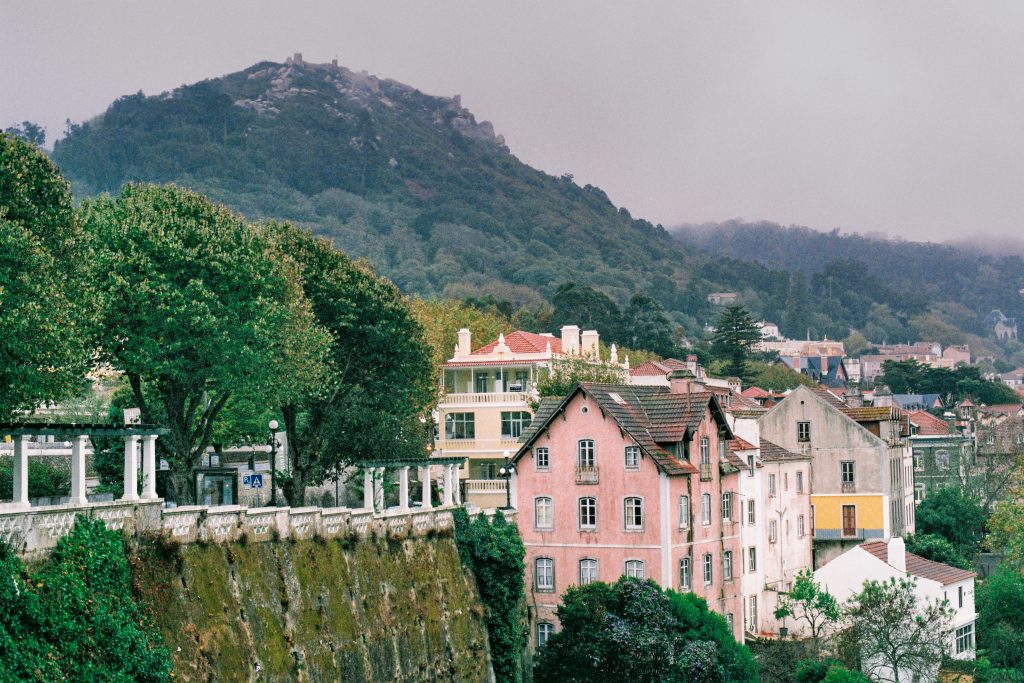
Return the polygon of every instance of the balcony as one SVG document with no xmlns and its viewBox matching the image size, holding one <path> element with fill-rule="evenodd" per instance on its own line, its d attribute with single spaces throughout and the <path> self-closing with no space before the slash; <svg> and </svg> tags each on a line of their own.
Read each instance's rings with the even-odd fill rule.
<svg viewBox="0 0 1024 683">
<path fill-rule="evenodd" d="M 813 532 L 813 540 L 818 541 L 859 540 L 872 539 L 870 538 L 880 537 L 880 534 L 872 533 L 873 530 L 862 528 L 831 529 L 825 528 L 815 528 Z"/>
<path fill-rule="evenodd" d="M 506 490 L 506 479 L 469 479 L 464 482 L 466 494 L 490 494 L 499 493 L 504 495 Z"/>
<path fill-rule="evenodd" d="M 530 396 L 525 390 L 517 392 L 462 393 L 447 393 L 442 396 L 440 404 L 446 406 L 525 406 L 529 404 Z"/>
<path fill-rule="evenodd" d="M 856 486 L 855 482 L 841 482 L 841 493 L 856 493 Z"/>
<path fill-rule="evenodd" d="M 700 463 L 700 481 L 711 481 L 713 477 L 712 474 L 712 465 L 709 463 Z"/>
<path fill-rule="evenodd" d="M 453 439 L 439 439 L 435 441 L 435 451 L 440 450 L 446 453 L 451 452 L 460 454 L 467 453 L 491 454 L 495 457 L 502 455 L 507 450 L 513 454 L 518 451 L 521 445 L 515 437 L 503 437 L 497 439 L 493 438 Z"/>
<path fill-rule="evenodd" d="M 598 484 L 599 482 L 597 466 L 588 467 L 578 466 L 576 468 L 576 484 Z"/>
</svg>

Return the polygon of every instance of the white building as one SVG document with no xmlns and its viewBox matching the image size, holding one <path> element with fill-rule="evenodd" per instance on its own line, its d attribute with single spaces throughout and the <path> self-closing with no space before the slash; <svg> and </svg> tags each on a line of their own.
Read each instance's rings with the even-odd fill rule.
<svg viewBox="0 0 1024 683">
<path fill-rule="evenodd" d="M 976 618 L 974 599 L 974 572 L 927 560 L 906 551 L 902 537 L 884 541 L 873 541 L 854 547 L 814 572 L 814 578 L 842 603 L 861 591 L 865 580 L 883 581 L 910 577 L 916 579 L 917 594 L 921 602 L 947 600 L 954 611 L 948 645 L 948 654 L 955 659 L 973 659 L 975 655 L 974 625 Z M 912 683 L 909 679 L 900 683 Z"/>
</svg>

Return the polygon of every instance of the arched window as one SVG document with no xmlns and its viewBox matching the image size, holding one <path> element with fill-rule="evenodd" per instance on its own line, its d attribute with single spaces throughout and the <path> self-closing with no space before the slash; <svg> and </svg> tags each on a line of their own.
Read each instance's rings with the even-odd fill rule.
<svg viewBox="0 0 1024 683">
<path fill-rule="evenodd" d="M 554 559 L 546 557 L 540 557 L 535 560 L 535 589 L 540 592 L 553 592 L 555 584 L 554 581 Z"/>
<path fill-rule="evenodd" d="M 625 563 L 625 576 L 640 579 L 645 579 L 645 563 L 641 560 L 627 560 Z"/>
<path fill-rule="evenodd" d="M 534 501 L 534 520 L 536 529 L 553 529 L 553 500 L 549 497 L 537 497 Z"/>
<path fill-rule="evenodd" d="M 597 509 L 596 498 L 592 497 L 584 497 L 579 499 L 578 508 L 578 523 L 580 529 L 597 529 Z"/>
<path fill-rule="evenodd" d="M 711 496 L 707 493 L 703 493 L 701 499 L 701 517 L 703 525 L 711 525 Z"/>
<path fill-rule="evenodd" d="M 580 585 L 586 585 L 598 580 L 598 562 L 596 559 L 586 558 L 579 561 L 579 581 Z"/>
<path fill-rule="evenodd" d="M 689 589 L 691 585 L 691 561 L 689 557 L 684 557 L 680 559 L 680 589 Z"/>
<path fill-rule="evenodd" d="M 554 626 L 551 622 L 541 621 L 536 624 L 536 644 L 538 648 L 543 647 L 554 632 Z"/>
<path fill-rule="evenodd" d="M 705 585 L 710 585 L 713 580 L 713 560 L 711 552 L 703 555 L 703 580 Z"/>
</svg>

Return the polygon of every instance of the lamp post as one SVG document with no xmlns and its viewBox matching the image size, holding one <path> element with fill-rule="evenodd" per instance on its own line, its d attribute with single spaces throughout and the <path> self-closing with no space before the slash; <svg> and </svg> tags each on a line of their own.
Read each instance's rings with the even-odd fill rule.
<svg viewBox="0 0 1024 683">
<path fill-rule="evenodd" d="M 276 486 L 276 459 L 278 444 L 276 433 L 280 425 L 277 420 L 271 419 L 268 424 L 270 435 L 268 441 L 270 448 L 271 484 L 271 507 L 277 507 Z"/>
<path fill-rule="evenodd" d="M 515 471 L 515 466 L 510 461 L 510 454 L 508 450 L 504 452 L 505 461 L 499 471 L 500 476 L 505 479 L 506 485 L 506 504 L 505 509 L 511 509 L 510 488 L 510 480 L 512 475 Z"/>
</svg>

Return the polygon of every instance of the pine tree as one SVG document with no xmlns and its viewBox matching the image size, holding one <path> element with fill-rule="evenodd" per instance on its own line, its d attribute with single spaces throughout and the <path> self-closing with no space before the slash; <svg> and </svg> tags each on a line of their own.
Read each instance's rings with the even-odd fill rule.
<svg viewBox="0 0 1024 683">
<path fill-rule="evenodd" d="M 720 316 L 716 324 L 716 329 L 711 339 L 711 351 L 715 358 L 726 363 L 727 371 L 730 375 L 742 378 L 746 376 L 746 364 L 752 345 L 760 339 L 760 333 L 752 316 L 741 306 L 736 305 L 727 307 Z"/>
</svg>

